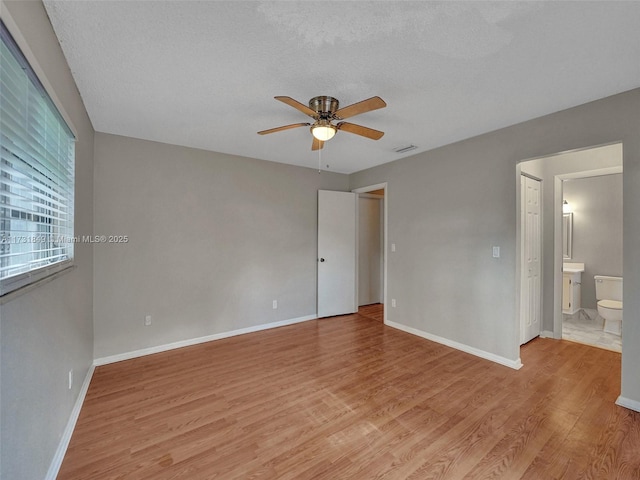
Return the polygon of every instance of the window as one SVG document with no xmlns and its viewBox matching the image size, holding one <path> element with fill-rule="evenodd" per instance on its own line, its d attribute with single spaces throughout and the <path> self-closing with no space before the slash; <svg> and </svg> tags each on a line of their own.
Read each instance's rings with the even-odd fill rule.
<svg viewBox="0 0 640 480">
<path fill-rule="evenodd" d="M 71 131 L 4 24 L 0 21 L 0 254 L 0 296 L 45 277 L 67 266 L 73 257 L 75 137 Z"/>
</svg>

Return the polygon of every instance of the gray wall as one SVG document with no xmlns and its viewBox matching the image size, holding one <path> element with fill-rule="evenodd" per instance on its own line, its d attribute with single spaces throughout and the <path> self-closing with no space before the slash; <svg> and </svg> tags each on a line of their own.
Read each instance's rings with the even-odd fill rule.
<svg viewBox="0 0 640 480">
<path fill-rule="evenodd" d="M 556 199 L 555 178 L 560 177 L 586 175 L 593 171 L 608 168 L 621 167 L 623 159 L 623 147 L 620 143 L 555 155 L 519 163 L 522 172 L 532 175 L 542 180 L 542 192 L 543 209 L 542 213 L 543 227 L 543 250 L 542 297 L 543 331 L 554 332 L 554 297 L 561 292 L 556 293 L 554 282 L 554 233 L 555 209 L 560 207 L 560 198 Z M 560 310 L 560 298 L 558 298 L 555 306 Z"/>
<path fill-rule="evenodd" d="M 351 175 L 351 187 L 355 188 L 387 182 L 388 244 L 396 243 L 396 252 L 388 251 L 387 320 L 395 322 L 515 361 L 520 357 L 516 341 L 518 331 L 514 322 L 515 242 L 515 162 L 511 167 L 505 160 L 502 145 L 499 141 L 470 140 Z M 493 245 L 501 247 L 501 259 L 492 258 Z M 396 299 L 396 308 L 391 307 L 390 299 Z"/>
<path fill-rule="evenodd" d="M 316 310 L 317 189 L 347 190 L 348 176 L 304 168 L 105 134 L 97 133 L 95 139 L 95 231 L 97 235 L 128 235 L 129 243 L 95 246 L 95 295 L 94 299 L 95 359 L 142 349 L 263 324 L 314 315 Z M 152 315 L 152 326 L 144 327 L 145 315 Z M 278 310 L 272 309 L 272 300 L 278 300 Z"/>
<path fill-rule="evenodd" d="M 585 271 L 582 275 L 581 300 L 583 308 L 597 309 L 595 290 L 594 275 L 623 276 L 623 264 L 622 235 L 623 231 L 622 216 L 623 179 L 622 173 L 581 179 L 567 180 L 563 182 L 563 195 L 573 209 L 573 253 L 571 262 L 585 262 Z"/>
<path fill-rule="evenodd" d="M 640 299 L 632 293 L 640 287 L 640 249 L 637 244 L 640 231 L 640 189 L 633 187 L 640 184 L 640 138 L 636 129 L 640 122 L 640 89 L 631 91 L 516 125 L 354 174 L 350 177 L 351 189 L 388 181 L 388 241 L 397 245 L 396 253 L 388 252 L 388 298 L 397 298 L 397 308 L 388 308 L 387 319 L 514 360 L 519 357 L 516 305 L 518 260 L 516 238 L 517 227 L 516 165 L 523 160 L 599 145 L 622 142 L 624 151 L 624 217 L 625 319 L 623 328 L 622 397 L 640 403 L 640 378 L 636 373 L 640 358 Z M 500 259 L 492 259 L 491 245 L 502 246 Z"/>
<path fill-rule="evenodd" d="M 77 244 L 75 250 L 76 269 L 7 302 L 0 306 L 0 395 L 0 435 L 1 455 L 0 478 L 8 480 L 41 480 L 45 476 L 93 358 L 92 290 L 93 268 L 93 254 L 91 244 Z M 9 21 L 5 15 L 10 14 L 76 128 L 78 135 L 76 154 L 75 230 L 77 234 L 92 235 L 93 213 L 93 129 L 42 4 L 38 2 L 8 2 L 2 5 L 3 20 Z M 68 389 L 68 372 L 71 368 L 75 371 L 75 381 L 72 390 Z"/>
</svg>

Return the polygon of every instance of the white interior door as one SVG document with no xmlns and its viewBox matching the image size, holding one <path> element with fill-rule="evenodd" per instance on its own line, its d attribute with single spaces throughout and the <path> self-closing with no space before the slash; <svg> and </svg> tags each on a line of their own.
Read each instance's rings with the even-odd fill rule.
<svg viewBox="0 0 640 480">
<path fill-rule="evenodd" d="M 541 182 L 521 175 L 521 229 L 522 247 L 521 290 L 521 307 L 520 311 L 521 325 L 521 336 L 520 343 L 524 344 L 539 335 L 541 330 Z"/>
<path fill-rule="evenodd" d="M 356 194 L 349 192 L 340 192 L 319 190 L 318 198 L 318 318 L 357 312 L 356 283 Z"/>
</svg>

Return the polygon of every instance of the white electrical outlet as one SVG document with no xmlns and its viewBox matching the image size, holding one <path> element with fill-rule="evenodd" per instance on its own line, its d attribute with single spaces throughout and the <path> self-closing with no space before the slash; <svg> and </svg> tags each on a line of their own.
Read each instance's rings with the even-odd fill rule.
<svg viewBox="0 0 640 480">
<path fill-rule="evenodd" d="M 493 246 L 492 249 L 492 254 L 493 258 L 500 258 L 500 247 L 498 246 Z"/>
<path fill-rule="evenodd" d="M 394 252 L 396 251 L 396 245 L 397 244 L 393 243 L 391 245 L 391 251 Z"/>
<path fill-rule="evenodd" d="M 144 325 L 146 326 L 150 326 L 152 324 L 152 320 L 151 315 L 146 315 L 145 318 Z"/>
<path fill-rule="evenodd" d="M 68 388 L 71 389 L 73 385 L 73 369 L 71 369 L 68 373 Z"/>
<path fill-rule="evenodd" d="M 278 307 L 278 304 L 277 300 L 273 300 L 272 304 L 272 308 L 275 309 L 279 308 Z"/>
<path fill-rule="evenodd" d="M 396 299 L 391 299 L 391 304 L 392 308 L 395 308 L 396 306 Z"/>
</svg>

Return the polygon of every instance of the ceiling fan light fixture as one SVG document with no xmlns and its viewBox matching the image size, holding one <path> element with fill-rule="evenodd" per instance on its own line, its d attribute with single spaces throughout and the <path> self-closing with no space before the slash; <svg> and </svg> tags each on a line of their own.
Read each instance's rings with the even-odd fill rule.
<svg viewBox="0 0 640 480">
<path fill-rule="evenodd" d="M 321 150 L 325 142 L 333 138 L 339 130 L 374 140 L 378 140 L 383 136 L 384 132 L 348 122 L 342 120 L 361 114 L 386 107 L 386 103 L 379 97 L 373 97 L 339 109 L 339 101 L 333 97 L 325 96 L 312 97 L 307 106 L 290 97 L 284 96 L 277 96 L 273 98 L 290 106 L 314 119 L 314 123 L 299 123 L 286 125 L 257 132 L 260 136 L 304 126 L 309 126 L 313 137 L 311 151 Z M 332 125 L 332 121 L 338 121 L 336 125 Z"/>
<path fill-rule="evenodd" d="M 325 120 L 320 120 L 311 126 L 311 132 L 314 137 L 319 140 L 324 142 L 329 140 L 335 136 L 337 130 L 336 127 L 332 125 L 329 121 Z"/>
</svg>

